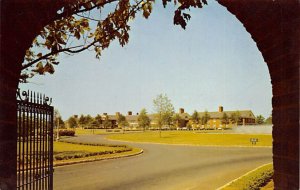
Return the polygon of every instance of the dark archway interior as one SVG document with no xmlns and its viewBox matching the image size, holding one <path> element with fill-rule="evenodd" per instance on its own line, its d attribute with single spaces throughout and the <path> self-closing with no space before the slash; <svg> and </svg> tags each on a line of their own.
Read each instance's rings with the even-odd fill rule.
<svg viewBox="0 0 300 190">
<path fill-rule="evenodd" d="M 272 1 L 266 0 L 253 2 L 220 0 L 218 2 L 225 7 L 241 21 L 256 43 L 264 58 L 268 66 L 270 72 L 273 91 L 272 106 L 273 104 L 273 159 L 275 174 L 274 179 L 275 185 L 275 189 L 299 189 L 299 85 L 300 23 L 300 5 L 297 0 L 283 1 Z M 16 183 L 16 105 L 15 95 L 18 85 L 20 72 L 20 68 L 25 52 L 30 46 L 33 39 L 38 34 L 42 27 L 55 20 L 56 11 L 67 1 L 48 1 L 36 0 L 23 3 L 16 1 L 1 1 L 1 71 L 0 122 L 0 187 L 3 189 L 15 189 Z"/>
</svg>

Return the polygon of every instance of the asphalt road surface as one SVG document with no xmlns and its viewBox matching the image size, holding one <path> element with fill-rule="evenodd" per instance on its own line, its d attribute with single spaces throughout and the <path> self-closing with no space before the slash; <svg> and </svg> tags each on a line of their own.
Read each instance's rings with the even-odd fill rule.
<svg viewBox="0 0 300 190">
<path fill-rule="evenodd" d="M 215 189 L 259 166 L 266 163 L 272 162 L 272 148 L 255 148 L 251 147 L 247 148 L 233 147 L 211 147 L 191 146 L 138 143 L 124 143 L 111 141 L 107 142 L 102 135 L 84 135 L 82 136 L 73 138 L 68 140 L 84 142 L 96 142 L 126 144 L 144 149 L 144 153 L 137 156 L 118 159 L 92 162 L 65 166 L 55 168 L 54 177 L 54 189 L 59 190 L 88 190 L 92 189 L 99 190 L 195 190 L 193 189 L 206 190 Z"/>
</svg>

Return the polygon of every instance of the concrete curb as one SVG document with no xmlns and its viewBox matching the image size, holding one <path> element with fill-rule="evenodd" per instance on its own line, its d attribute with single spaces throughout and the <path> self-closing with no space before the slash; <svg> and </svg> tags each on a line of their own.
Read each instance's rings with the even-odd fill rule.
<svg viewBox="0 0 300 190">
<path fill-rule="evenodd" d="M 104 158 L 99 158 L 89 159 L 85 160 L 73 161 L 62 163 L 54 164 L 54 167 L 58 167 L 70 165 L 84 163 L 98 161 L 106 160 L 115 159 L 129 157 L 136 156 L 142 154 L 144 151 L 142 148 L 139 152 L 131 154 L 120 156 L 116 156 Z"/>
<path fill-rule="evenodd" d="M 245 148 L 272 148 L 272 146 L 250 146 L 234 145 L 202 145 L 186 144 L 173 144 L 163 143 L 147 142 L 138 142 L 132 141 L 120 140 L 110 139 L 106 137 L 104 138 L 109 141 L 124 142 L 132 143 L 147 144 L 152 144 L 165 145 L 182 146 L 191 146 L 208 147 L 228 147 Z"/>
<path fill-rule="evenodd" d="M 258 167 L 254 169 L 239 177 L 235 179 L 220 187 L 215 190 L 221 190 L 232 184 L 234 182 L 239 180 L 245 176 L 246 176 L 255 171 L 267 165 L 272 164 L 272 162 L 265 164 Z"/>
</svg>

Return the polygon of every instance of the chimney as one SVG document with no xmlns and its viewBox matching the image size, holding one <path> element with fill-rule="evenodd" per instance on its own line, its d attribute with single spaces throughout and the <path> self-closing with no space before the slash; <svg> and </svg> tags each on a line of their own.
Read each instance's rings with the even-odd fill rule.
<svg viewBox="0 0 300 190">
<path fill-rule="evenodd" d="M 184 108 L 180 108 L 179 111 L 180 114 L 183 114 L 184 112 Z"/>
<path fill-rule="evenodd" d="M 223 106 L 219 106 L 219 112 L 223 112 Z"/>
<path fill-rule="evenodd" d="M 120 112 L 116 112 L 115 115 L 118 116 L 120 115 Z"/>
<path fill-rule="evenodd" d="M 128 111 L 128 115 L 132 115 L 132 111 Z"/>
</svg>

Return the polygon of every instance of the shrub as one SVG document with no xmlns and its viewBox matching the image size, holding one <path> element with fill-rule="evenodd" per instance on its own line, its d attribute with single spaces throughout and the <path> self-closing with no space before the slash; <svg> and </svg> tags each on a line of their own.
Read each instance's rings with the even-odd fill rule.
<svg viewBox="0 0 300 190">
<path fill-rule="evenodd" d="M 59 133 L 60 136 L 75 136 L 75 130 L 60 130 Z"/>
<path fill-rule="evenodd" d="M 273 169 L 273 165 L 271 164 L 267 164 L 269 165 L 265 165 L 259 168 L 245 176 L 230 184 L 226 187 L 221 190 L 258 190 L 265 185 L 270 181 L 272 177 L 274 172 Z"/>
</svg>

